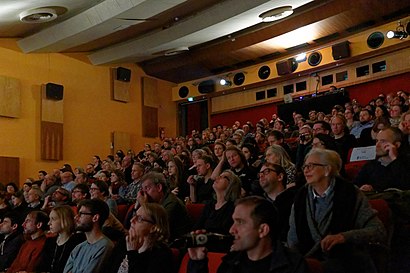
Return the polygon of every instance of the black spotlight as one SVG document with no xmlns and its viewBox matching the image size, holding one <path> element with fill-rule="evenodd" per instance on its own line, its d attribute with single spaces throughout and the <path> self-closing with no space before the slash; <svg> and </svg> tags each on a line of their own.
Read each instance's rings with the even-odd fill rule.
<svg viewBox="0 0 410 273">
<path fill-rule="evenodd" d="M 386 33 L 386 37 L 390 39 L 395 38 L 400 39 L 404 39 L 408 37 L 410 29 L 409 22 L 406 27 L 405 29 L 403 25 L 402 25 L 400 21 L 399 20 L 398 25 L 395 31 L 391 30 Z"/>
</svg>

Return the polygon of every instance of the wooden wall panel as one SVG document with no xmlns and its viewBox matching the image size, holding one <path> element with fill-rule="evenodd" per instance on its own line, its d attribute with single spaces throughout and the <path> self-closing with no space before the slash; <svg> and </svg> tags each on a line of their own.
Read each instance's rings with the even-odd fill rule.
<svg viewBox="0 0 410 273">
<path fill-rule="evenodd" d="M 20 117 L 21 107 L 21 99 L 20 82 L 18 79 L 2 76 L 0 76 L 0 116 L 11 117 L 16 118 Z"/>
<path fill-rule="evenodd" d="M 0 156 L 0 182 L 4 184 L 4 185 L 10 182 L 13 182 L 19 185 L 19 158 L 15 157 L 8 157 Z"/>
<path fill-rule="evenodd" d="M 49 122 L 45 121 L 41 121 L 41 160 L 53 160 L 57 161 L 63 159 L 63 124 L 59 123 Z"/>
<path fill-rule="evenodd" d="M 145 106 L 143 106 L 142 109 L 143 130 L 143 136 L 146 137 L 158 137 L 158 109 L 153 107 Z"/>
<path fill-rule="evenodd" d="M 56 123 L 63 123 L 64 116 L 63 111 L 63 100 L 51 100 L 46 98 L 46 85 L 42 85 L 41 88 L 42 99 L 41 100 L 41 121 L 51 122 Z"/>
<path fill-rule="evenodd" d="M 131 82 L 125 82 L 117 80 L 116 81 L 116 76 L 117 70 L 115 69 L 111 69 L 112 75 L 112 99 L 118 101 L 125 102 L 129 102 L 130 100 L 130 92 Z"/>
<path fill-rule="evenodd" d="M 143 77 L 142 80 L 143 100 L 143 104 L 146 106 L 154 107 L 158 108 L 159 107 L 158 100 L 158 82 L 156 79 L 145 77 Z"/>
<path fill-rule="evenodd" d="M 122 150 L 125 152 L 129 149 L 131 148 L 131 134 L 124 132 L 120 132 L 116 131 L 112 133 L 113 145 L 113 155 L 116 151 L 121 150 Z"/>
</svg>

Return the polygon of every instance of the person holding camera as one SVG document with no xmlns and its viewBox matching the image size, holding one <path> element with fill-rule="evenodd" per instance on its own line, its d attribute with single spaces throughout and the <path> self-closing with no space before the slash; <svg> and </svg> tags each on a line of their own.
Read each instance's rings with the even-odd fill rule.
<svg viewBox="0 0 410 273">
<path fill-rule="evenodd" d="M 304 159 L 307 153 L 311 150 L 312 146 L 313 136 L 313 132 L 312 128 L 308 125 L 303 125 L 299 130 L 299 142 L 297 147 L 296 156 L 296 167 L 299 171 L 304 161 Z"/>
<path fill-rule="evenodd" d="M 232 217 L 234 222 L 230 229 L 230 234 L 234 236 L 234 240 L 229 253 L 222 258 L 222 262 L 218 269 L 218 273 L 249 272 L 290 273 L 299 273 L 306 272 L 306 264 L 303 258 L 300 254 L 293 252 L 283 246 L 279 241 L 278 214 L 274 205 L 264 198 L 256 196 L 250 196 L 238 200 Z M 203 273 L 208 271 L 207 249 L 203 247 L 188 248 L 189 258 L 187 273 Z"/>
</svg>

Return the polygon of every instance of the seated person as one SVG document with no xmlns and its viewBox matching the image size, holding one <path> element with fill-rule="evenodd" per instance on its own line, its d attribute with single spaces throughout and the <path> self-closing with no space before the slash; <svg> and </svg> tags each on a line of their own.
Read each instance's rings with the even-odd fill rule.
<svg viewBox="0 0 410 273">
<path fill-rule="evenodd" d="M 361 191 L 382 191 L 391 188 L 396 188 L 402 190 L 410 190 L 410 186 L 408 174 L 410 167 L 410 161 L 407 154 L 407 149 L 405 141 L 403 144 L 403 136 L 400 130 L 394 127 L 390 127 L 380 131 L 377 135 L 376 140 L 376 159 L 368 162 L 363 166 L 356 177 L 354 178 L 353 183 L 360 187 Z"/>
<path fill-rule="evenodd" d="M 278 216 L 275 208 L 272 203 L 261 197 L 255 196 L 250 196 L 238 200 L 233 214 L 233 224 L 230 229 L 230 233 L 235 237 L 229 253 L 222 259 L 222 263 L 218 269 L 218 273 L 239 272 L 300 273 L 306 272 L 306 265 L 301 255 L 293 252 L 283 246 L 279 241 Z M 205 247 L 188 248 L 190 258 L 187 271 L 189 273 L 199 273 L 208 272 L 207 252 Z"/>
<path fill-rule="evenodd" d="M 311 257 L 322 260 L 325 272 L 347 272 L 376 273 L 376 269 L 370 256 L 365 249 L 370 242 L 379 242 L 385 240 L 385 228 L 363 194 L 352 184 L 339 177 L 339 173 L 342 163 L 340 156 L 334 151 L 322 149 L 312 149 L 307 155 L 302 168 L 308 185 L 300 189 L 297 193 L 290 217 L 290 229 L 288 235 L 288 246 L 296 249 L 306 257 Z"/>
<path fill-rule="evenodd" d="M 75 233 L 74 213 L 71 207 L 66 205 L 57 206 L 52 209 L 50 213 L 50 220 L 49 222 L 50 232 L 57 235 L 52 237 L 47 238 L 41 255 L 40 262 L 37 267 L 37 272 L 62 273 L 69 256 L 74 247 L 85 240 L 85 235 L 82 233 Z"/>
<path fill-rule="evenodd" d="M 173 272 L 173 258 L 171 250 L 166 244 L 169 237 L 169 231 L 168 218 L 165 210 L 161 205 L 154 203 L 145 203 L 138 209 L 136 214 L 131 221 L 131 227 L 129 231 L 129 235 L 118 243 L 113 252 L 111 259 L 110 268 L 105 271 L 115 273 L 119 272 L 160 273 L 169 273 Z"/>
<path fill-rule="evenodd" d="M 17 256 L 11 265 L 6 272 L 9 273 L 13 273 L 21 271 L 34 272 L 36 267 L 40 260 L 40 255 L 42 251 L 46 240 L 45 231 L 48 230 L 48 226 L 49 218 L 47 214 L 41 211 L 32 211 L 27 214 L 24 224 L 23 222 L 24 234 L 29 238 L 21 247 Z"/>
<path fill-rule="evenodd" d="M 213 199 L 214 192 L 213 185 L 214 181 L 211 177 L 213 169 L 213 163 L 212 156 L 204 155 L 196 160 L 196 168 L 198 175 L 193 175 L 189 176 L 187 181 L 190 186 L 190 198 L 193 203 L 203 203 L 209 201 Z"/>
<path fill-rule="evenodd" d="M 22 233 L 22 223 L 19 216 L 12 212 L 5 213 L 5 215 L 0 226 L 0 235 L 4 236 L 1 243 L 2 247 L 2 251 L 0 251 L 0 272 L 3 272 L 9 267 L 16 257 L 21 247 L 24 242 L 24 239 Z"/>
</svg>

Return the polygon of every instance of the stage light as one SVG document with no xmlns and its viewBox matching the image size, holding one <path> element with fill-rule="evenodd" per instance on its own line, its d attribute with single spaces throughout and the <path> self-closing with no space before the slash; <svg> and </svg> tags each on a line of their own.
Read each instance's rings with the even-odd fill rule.
<svg viewBox="0 0 410 273">
<path fill-rule="evenodd" d="M 232 85 L 232 82 L 231 81 L 224 78 L 223 77 L 220 81 L 220 85 L 224 86 L 228 86 L 228 87 Z"/>
<path fill-rule="evenodd" d="M 399 20 L 398 25 L 395 31 L 391 30 L 390 30 L 386 33 L 386 37 L 389 39 L 393 39 L 394 38 L 402 40 L 403 39 L 407 38 L 409 34 L 409 23 L 408 23 L 406 28 L 402 25 L 400 21 Z"/>
<path fill-rule="evenodd" d="M 297 62 L 304 62 L 306 60 L 307 56 L 307 54 L 305 53 L 300 53 L 302 54 L 298 54 L 295 59 L 296 59 Z"/>
<path fill-rule="evenodd" d="M 187 99 L 189 102 L 193 102 L 194 100 L 194 98 L 192 97 L 188 97 Z"/>
</svg>

